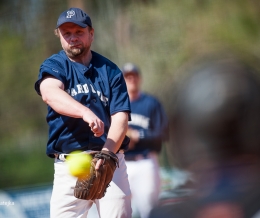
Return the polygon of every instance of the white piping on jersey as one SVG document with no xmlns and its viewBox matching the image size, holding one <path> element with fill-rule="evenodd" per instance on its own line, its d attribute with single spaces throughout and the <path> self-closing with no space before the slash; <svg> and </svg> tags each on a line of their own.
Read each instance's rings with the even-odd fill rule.
<svg viewBox="0 0 260 218">
<path fill-rule="evenodd" d="M 148 117 L 142 116 L 144 115 L 136 114 L 132 113 L 131 116 L 131 121 L 128 122 L 129 124 L 139 126 L 145 129 L 148 129 L 149 125 L 150 118 Z"/>
</svg>

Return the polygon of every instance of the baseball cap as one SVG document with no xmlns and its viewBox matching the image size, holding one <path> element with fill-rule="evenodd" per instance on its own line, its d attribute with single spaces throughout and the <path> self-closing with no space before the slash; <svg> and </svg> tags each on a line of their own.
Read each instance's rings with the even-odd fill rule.
<svg viewBox="0 0 260 218">
<path fill-rule="evenodd" d="M 122 72 L 124 75 L 128 73 L 131 73 L 138 74 L 139 76 L 140 72 L 140 71 L 138 67 L 132 63 L 127 63 L 125 64 L 124 64 L 122 68 Z"/>
<path fill-rule="evenodd" d="M 83 11 L 79 8 L 71 8 L 61 13 L 58 19 L 56 28 L 58 28 L 63 24 L 69 22 L 71 22 L 76 24 L 84 28 L 88 26 L 91 27 L 92 27 L 92 23 L 90 18 L 88 14 Z"/>
</svg>

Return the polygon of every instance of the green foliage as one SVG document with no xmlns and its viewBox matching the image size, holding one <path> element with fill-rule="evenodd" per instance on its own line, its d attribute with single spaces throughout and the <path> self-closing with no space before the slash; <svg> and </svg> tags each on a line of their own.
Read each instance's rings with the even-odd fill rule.
<svg viewBox="0 0 260 218">
<path fill-rule="evenodd" d="M 234 1 L 220 0 L 216 1 L 208 0 L 144 0 L 140 1 L 97 0 L 85 2 L 87 10 L 92 19 L 95 30 L 95 39 L 92 49 L 109 58 L 120 66 L 130 61 L 140 66 L 143 77 L 143 89 L 159 97 L 169 114 L 172 108 L 172 101 L 174 94 L 172 89 L 183 72 L 183 68 L 191 63 L 196 58 L 221 51 L 237 53 L 248 61 L 257 62 L 260 55 L 260 5 L 257 0 L 248 1 L 240 0 Z M 0 81 L 0 143 L 1 147 L 0 160 L 1 168 L 0 187 L 7 187 L 46 182 L 51 182 L 53 175 L 53 161 L 45 155 L 45 149 L 48 131 L 45 119 L 47 108 L 33 88 L 37 78 L 40 65 L 44 59 L 60 49 L 59 40 L 52 34 L 59 13 L 65 9 L 65 1 L 58 0 L 52 1 L 45 1 L 39 0 L 35 6 L 30 0 L 30 7 L 18 1 L 10 1 L 4 8 L 0 8 L 1 13 L 0 36 L 0 58 L 1 62 Z M 11 4 L 22 9 L 11 13 L 5 13 L 3 9 L 10 11 Z"/>
<path fill-rule="evenodd" d="M 21 152 L 13 152 L 3 157 L 1 156 L 2 167 L 1 172 L 3 176 L 2 176 L 0 180 L 1 188 L 5 188 L 19 186 L 26 186 L 35 184 L 40 183 L 51 183 L 53 179 L 53 162 L 51 159 L 47 159 L 46 156 L 47 155 L 43 156 L 44 152 L 36 152 L 28 154 Z"/>
<path fill-rule="evenodd" d="M 1 148 L 0 159 L 1 169 L 0 188 L 38 183 L 42 181 L 50 181 L 50 175 L 53 177 L 49 172 L 54 169 L 51 167 L 45 154 L 46 138 L 44 145 L 41 141 L 41 149 L 33 143 L 37 140 L 36 133 L 43 131 L 47 131 L 45 123 L 43 126 L 43 119 L 45 115 L 45 105 L 36 103 L 41 100 L 34 91 L 34 82 L 37 78 L 38 70 L 42 57 L 35 54 L 40 54 L 41 48 L 36 48 L 26 46 L 24 36 L 14 34 L 6 29 L 0 35 L 1 44 L 0 51 L 1 66 L 0 77 L 1 77 L 0 84 L 0 120 L 0 142 Z M 42 135 L 46 136 L 46 133 Z"/>
<path fill-rule="evenodd" d="M 0 137 L 17 137 L 17 135 L 22 134 L 26 131 L 31 131 L 32 127 L 37 127 L 37 125 L 39 114 L 36 114 L 42 111 L 39 104 L 35 104 L 36 100 L 41 99 L 35 94 L 34 87 L 34 82 L 37 78 L 38 70 L 41 59 L 42 58 L 34 54 L 40 51 L 40 49 L 35 50 L 34 48 L 27 48 L 25 44 L 22 36 L 14 35 L 7 31 L 3 31 L 3 34 L 0 35 L 0 40 L 2 41 L 0 49 L 1 68 L 0 75 L 1 78 L 0 83 L 0 98 L 1 102 L 0 107 L 0 117 L 2 121 L 0 124 Z"/>
<path fill-rule="evenodd" d="M 54 165 L 54 159 L 48 158 L 45 152 L 45 143 L 46 139 L 43 139 L 38 136 L 34 136 L 34 141 L 26 140 L 23 142 L 23 138 L 14 139 L 6 141 L 1 145 L 0 160 L 1 166 L 0 189 L 18 186 L 26 186 L 35 184 L 40 183 L 50 183 L 53 181 Z"/>
<path fill-rule="evenodd" d="M 131 4 L 123 8 L 112 9 L 117 12 L 110 15 L 110 11 L 103 12 L 103 16 L 109 17 L 106 22 L 100 23 L 97 29 L 101 39 L 97 40 L 99 50 L 107 55 L 121 66 L 124 62 L 129 61 L 135 62 L 141 67 L 144 77 L 144 89 L 162 97 L 163 91 L 160 84 L 168 80 L 175 80 L 178 73 L 178 68 L 190 60 L 199 56 L 224 50 L 232 52 L 248 52 L 259 56 L 259 48 L 255 45 L 259 44 L 259 9 L 254 1 L 226 1 L 222 0 L 216 1 L 191 0 L 177 1 L 161 0 L 149 5 L 145 4 Z"/>
</svg>

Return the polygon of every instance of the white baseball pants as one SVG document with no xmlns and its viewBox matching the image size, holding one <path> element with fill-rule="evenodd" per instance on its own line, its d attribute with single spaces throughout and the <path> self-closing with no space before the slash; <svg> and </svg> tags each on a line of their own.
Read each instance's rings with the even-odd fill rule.
<svg viewBox="0 0 260 218">
<path fill-rule="evenodd" d="M 51 218 L 62 218 L 66 217 L 71 218 L 83 218 L 87 217 L 88 211 L 95 202 L 100 218 L 132 218 L 131 199 L 131 193 L 129 185 L 128 178 L 125 161 L 123 153 L 118 153 L 117 155 L 119 159 L 119 168 L 117 168 L 114 174 L 113 179 L 110 184 L 105 195 L 102 199 L 91 201 L 78 199 L 74 197 L 74 189 L 76 182 L 77 178 L 70 175 L 68 170 L 67 163 L 58 159 L 55 159 L 54 170 L 55 168 L 53 189 L 50 204 L 50 212 Z"/>
<path fill-rule="evenodd" d="M 153 208 L 158 203 L 161 186 L 160 173 L 159 168 L 158 157 L 156 153 L 150 153 L 148 158 L 144 159 L 141 158 L 133 161 L 126 161 L 128 175 L 129 179 L 130 187 L 132 194 L 132 202 L 135 203 L 135 207 L 139 213 L 141 218 L 147 218 L 150 212 Z"/>
</svg>

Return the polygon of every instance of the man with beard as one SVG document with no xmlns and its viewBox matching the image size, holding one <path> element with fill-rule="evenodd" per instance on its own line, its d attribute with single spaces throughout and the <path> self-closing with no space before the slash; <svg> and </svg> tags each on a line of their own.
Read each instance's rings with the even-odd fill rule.
<svg viewBox="0 0 260 218">
<path fill-rule="evenodd" d="M 100 217 L 105 217 L 109 218 L 113 217 L 127 218 L 131 217 L 131 196 L 124 157 L 124 152 L 127 148 L 129 143 L 129 139 L 126 135 L 128 120 L 130 120 L 130 103 L 124 78 L 119 68 L 111 61 L 90 49 L 92 43 L 94 38 L 94 31 L 90 17 L 85 12 L 78 8 L 71 8 L 65 11 L 59 16 L 55 32 L 59 39 L 63 50 L 46 59 L 41 65 L 38 79 L 35 84 L 35 88 L 37 92 L 48 106 L 47 122 L 49 126 L 49 136 L 46 153 L 50 157 L 55 159 L 54 166 L 55 170 L 53 190 L 51 200 L 51 217 L 86 217 L 89 209 L 95 202 Z M 119 165 L 114 174 L 113 179 L 104 197 L 100 199 L 92 200 L 83 200 L 75 198 L 73 193 L 77 178 L 70 175 L 64 157 L 77 150 L 88 152 L 91 151 L 107 151 L 115 153 L 119 160 Z M 97 171 L 104 160 L 99 159 L 96 166 Z"/>
</svg>

